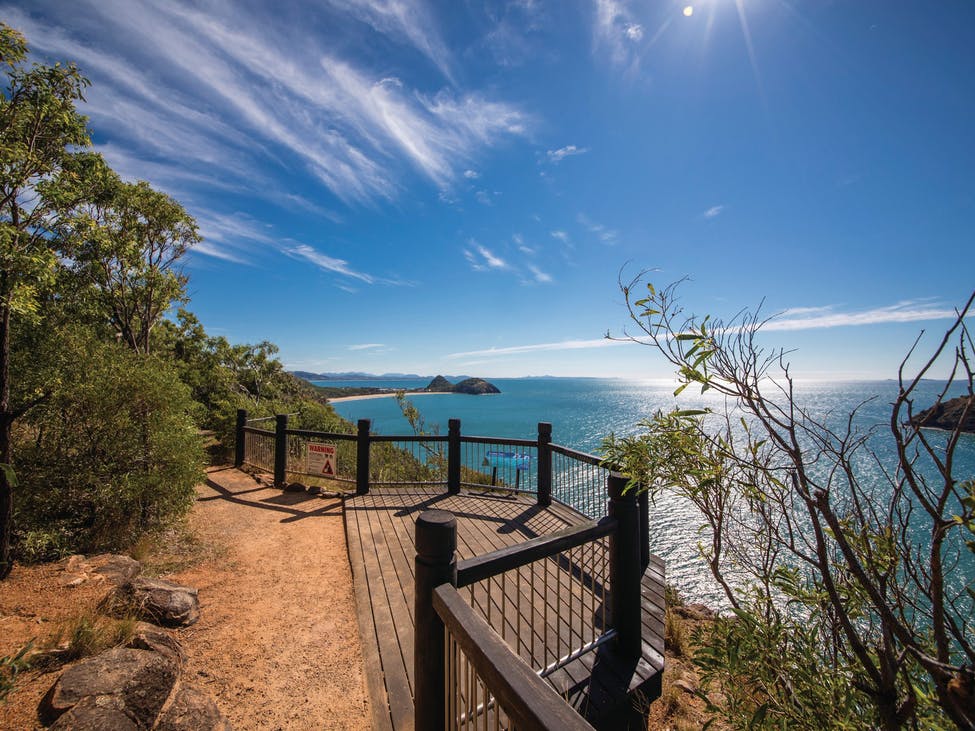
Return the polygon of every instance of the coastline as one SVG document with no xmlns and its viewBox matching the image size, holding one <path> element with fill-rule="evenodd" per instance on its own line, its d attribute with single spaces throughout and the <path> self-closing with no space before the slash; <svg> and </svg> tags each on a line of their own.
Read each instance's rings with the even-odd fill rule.
<svg viewBox="0 0 975 731">
<path fill-rule="evenodd" d="M 358 395 L 329 398 L 327 400 L 328 404 L 343 402 L 382 398 L 395 397 L 396 392 L 391 392 L 387 393 L 382 393 Z M 453 395 L 453 392 L 430 391 L 408 391 L 403 394 L 408 397 L 417 396 L 440 395 Z"/>
</svg>

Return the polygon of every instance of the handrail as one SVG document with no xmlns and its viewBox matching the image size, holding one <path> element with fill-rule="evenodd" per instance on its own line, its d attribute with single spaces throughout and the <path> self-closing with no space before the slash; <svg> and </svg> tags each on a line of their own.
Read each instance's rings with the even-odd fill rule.
<svg viewBox="0 0 975 731">
<path fill-rule="evenodd" d="M 461 588 L 496 575 L 569 550 L 583 544 L 608 536 L 616 530 L 617 522 L 614 518 L 605 517 L 598 521 L 593 521 L 577 526 L 570 527 L 554 533 L 458 562 L 457 571 L 457 587 Z"/>
<path fill-rule="evenodd" d="M 473 436 L 463 435 L 459 438 L 462 443 L 479 444 L 495 444 L 507 446 L 530 447 L 538 447 L 538 441 L 529 439 L 516 438 L 478 436 Z"/>
<path fill-rule="evenodd" d="M 433 590 L 433 606 L 448 630 L 501 708 L 518 729 L 530 731 L 586 731 L 594 728 L 525 663 L 469 605 L 465 603 L 453 586 L 445 583 Z"/>
<path fill-rule="evenodd" d="M 266 436 L 274 438 L 276 435 L 274 431 L 270 430 L 261 429 L 256 427 L 244 426 L 243 429 L 244 432 L 254 434 Z"/>
<path fill-rule="evenodd" d="M 550 446 L 552 451 L 588 464 L 599 467 L 605 467 L 610 470 L 614 471 L 618 469 L 617 466 L 607 463 L 601 458 L 595 455 L 590 454 L 561 445 L 553 443 Z"/>
<path fill-rule="evenodd" d="M 357 441 L 357 435 L 353 434 L 341 433 L 323 432 L 311 430 L 295 429 L 288 429 L 284 432 L 289 436 L 294 436 L 310 438 L 318 438 L 334 440 Z"/>
</svg>

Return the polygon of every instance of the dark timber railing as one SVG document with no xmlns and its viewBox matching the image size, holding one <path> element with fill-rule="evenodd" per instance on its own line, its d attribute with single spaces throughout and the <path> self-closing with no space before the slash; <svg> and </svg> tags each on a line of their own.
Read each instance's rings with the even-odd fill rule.
<svg viewBox="0 0 975 731">
<path fill-rule="evenodd" d="M 243 411 L 237 415 L 236 466 L 245 464 L 273 473 L 276 484 L 283 485 L 289 474 L 308 475 L 308 444 L 325 444 L 334 447 L 330 479 L 355 485 L 355 494 L 366 495 L 372 486 L 439 485 L 453 495 L 464 489 L 534 494 L 539 507 L 560 501 L 589 517 L 589 522 L 457 563 L 456 557 L 456 521 L 449 511 L 424 511 L 416 521 L 414 694 L 415 724 L 418 729 L 475 727 L 546 729 L 592 728 L 543 678 L 609 643 L 622 659 L 640 658 L 642 646 L 641 578 L 649 563 L 649 506 L 646 493 L 627 489 L 627 480 L 596 457 L 552 442 L 551 424 L 539 423 L 537 440 L 462 435 L 460 420 L 450 419 L 447 435 L 381 435 L 371 433 L 369 420 L 359 420 L 355 434 L 289 429 L 287 415 L 274 416 L 275 431 L 259 428 Z M 521 612 L 521 602 L 541 606 L 541 612 Z"/>
</svg>

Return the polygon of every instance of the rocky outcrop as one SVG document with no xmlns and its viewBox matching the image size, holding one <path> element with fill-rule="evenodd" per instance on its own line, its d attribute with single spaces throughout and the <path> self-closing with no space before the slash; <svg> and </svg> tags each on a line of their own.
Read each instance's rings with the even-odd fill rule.
<svg viewBox="0 0 975 731">
<path fill-rule="evenodd" d="M 231 731 L 231 725 L 221 713 L 212 698 L 205 693 L 191 686 L 182 686 L 176 694 L 172 702 L 160 716 L 155 727 L 155 731 Z"/>
<path fill-rule="evenodd" d="M 41 702 L 38 713 L 42 721 L 49 724 L 60 719 L 85 699 L 95 699 L 93 708 L 91 701 L 80 711 L 86 720 L 84 727 L 93 728 L 89 717 L 102 708 L 112 717 L 121 714 L 134 722 L 135 727 L 150 728 L 173 690 L 179 671 L 179 662 L 158 652 L 126 648 L 115 648 L 76 664 L 64 672 Z M 77 728 L 74 717 L 69 717 L 59 728 Z"/>
<path fill-rule="evenodd" d="M 167 627 L 179 627 L 193 625 L 199 618 L 199 601 L 196 589 L 159 579 L 137 578 L 119 587 L 110 601 L 114 612 L 131 612 L 141 618 Z"/>
<path fill-rule="evenodd" d="M 454 385 L 441 375 L 437 375 L 424 390 L 434 392 L 454 392 Z"/>
<path fill-rule="evenodd" d="M 910 422 L 916 426 L 952 430 L 957 428 L 964 432 L 975 433 L 975 397 L 969 396 L 963 396 L 939 403 L 914 416 Z"/>
<path fill-rule="evenodd" d="M 445 377 L 438 375 L 431 382 L 424 390 L 430 392 L 460 393 L 474 395 L 492 394 L 501 393 L 497 387 L 483 379 L 477 378 L 469 378 L 452 385 Z"/>
<path fill-rule="evenodd" d="M 69 557 L 62 562 L 63 571 L 59 578 L 59 582 L 62 586 L 71 587 L 79 586 L 89 581 L 104 581 L 113 586 L 119 586 L 137 577 L 141 572 L 142 567 L 140 562 L 127 556 L 116 554 L 102 554 L 91 557 L 78 554 Z"/>
<path fill-rule="evenodd" d="M 495 394 L 501 393 L 499 389 L 489 382 L 479 378 L 469 378 L 454 385 L 454 392 L 474 395 Z"/>
</svg>

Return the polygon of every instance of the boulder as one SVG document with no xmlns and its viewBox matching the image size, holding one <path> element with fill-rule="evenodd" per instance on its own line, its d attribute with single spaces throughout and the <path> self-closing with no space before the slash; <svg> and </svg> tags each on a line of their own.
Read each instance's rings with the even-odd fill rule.
<svg viewBox="0 0 975 731">
<path fill-rule="evenodd" d="M 143 622 L 138 622 L 126 647 L 133 649 L 139 649 L 153 651 L 167 656 L 182 664 L 185 656 L 182 646 L 177 639 L 156 625 Z"/>
<path fill-rule="evenodd" d="M 958 427 L 961 431 L 971 433 L 975 432 L 975 396 L 962 396 L 938 403 L 916 415 L 910 421 L 916 426 L 952 430 Z"/>
<path fill-rule="evenodd" d="M 231 731 L 232 727 L 229 722 L 221 713 L 212 698 L 203 692 L 191 686 L 181 685 L 172 702 L 160 716 L 155 727 L 155 731 Z"/>
<path fill-rule="evenodd" d="M 199 618 L 199 606 L 198 593 L 195 588 L 180 585 L 160 579 L 150 579 L 140 577 L 126 583 L 118 588 L 112 602 L 115 610 L 131 611 L 141 618 L 169 627 L 177 627 L 193 625 Z"/>
<path fill-rule="evenodd" d="M 115 586 L 119 586 L 137 577 L 141 573 L 142 567 L 140 562 L 128 556 L 116 554 L 101 554 L 88 559 L 87 563 L 91 568 L 88 572 L 100 576 Z"/>
<path fill-rule="evenodd" d="M 96 705 L 124 715 L 139 725 L 151 729 L 156 717 L 171 693 L 178 677 L 179 667 L 177 661 L 161 653 L 137 649 L 115 648 L 82 661 L 66 670 L 55 683 L 41 702 L 38 710 L 40 719 L 46 724 L 51 724 L 86 699 L 108 697 L 97 701 Z M 87 707 L 84 711 L 86 718 L 90 718 Z M 101 728 L 96 726 L 84 726 L 84 728 Z"/>
<path fill-rule="evenodd" d="M 141 727 L 127 716 L 122 707 L 120 697 L 111 695 L 86 697 L 60 717 L 50 728 L 57 731 L 138 731 Z"/>
</svg>

